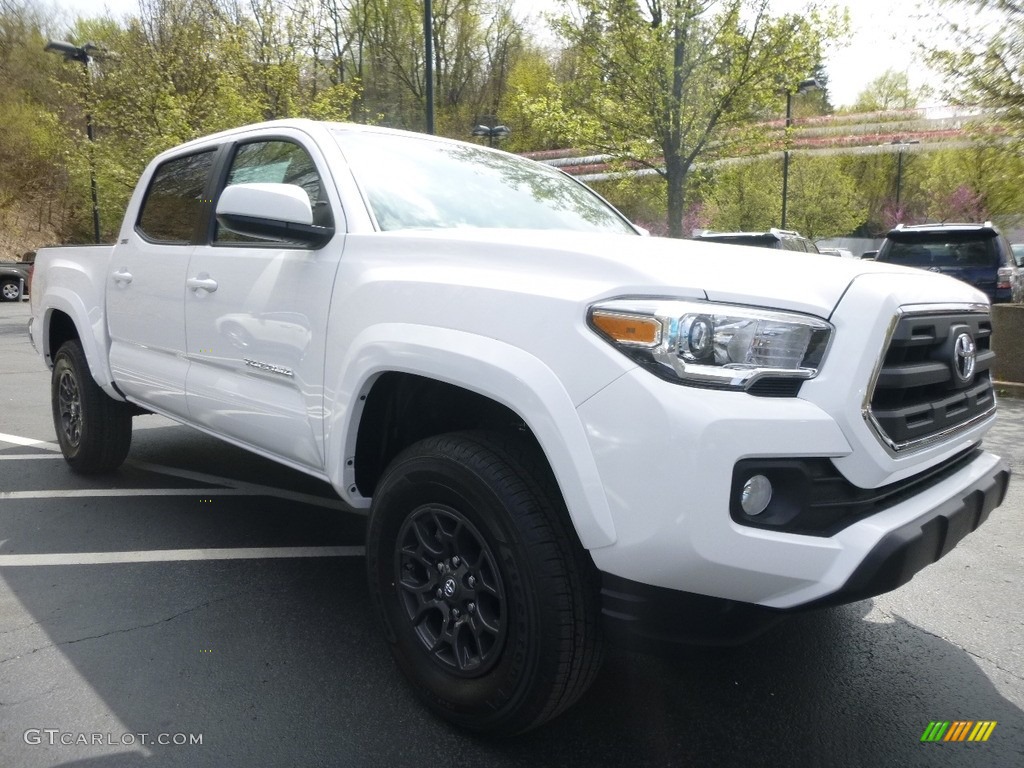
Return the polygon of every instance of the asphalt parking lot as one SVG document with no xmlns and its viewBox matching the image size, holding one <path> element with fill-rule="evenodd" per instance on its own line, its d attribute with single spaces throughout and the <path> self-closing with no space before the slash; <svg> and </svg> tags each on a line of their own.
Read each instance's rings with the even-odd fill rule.
<svg viewBox="0 0 1024 768">
<path fill-rule="evenodd" d="M 465 734 L 436 720 L 419 705 L 392 663 L 371 616 L 361 555 L 364 517 L 345 508 L 328 487 L 156 416 L 138 418 L 129 462 L 116 474 L 95 480 L 74 476 L 53 449 L 48 377 L 24 336 L 28 304 L 0 304 L 0 766 L 519 766 L 1021 766 L 1024 754 L 1024 401 L 1006 401 L 988 447 L 1009 457 L 1016 474 L 1006 503 L 950 555 L 894 593 L 852 605 L 793 618 L 748 645 L 731 649 L 691 649 L 670 660 L 613 650 L 595 686 L 577 706 L 546 727 L 516 739 L 495 742 Z M 985 743 L 921 743 L 922 733 L 932 720 L 997 722 Z"/>
</svg>

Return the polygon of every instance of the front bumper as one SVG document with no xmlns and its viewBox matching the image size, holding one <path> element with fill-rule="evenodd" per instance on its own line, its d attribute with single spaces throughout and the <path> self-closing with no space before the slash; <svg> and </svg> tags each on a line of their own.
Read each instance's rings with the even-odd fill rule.
<svg viewBox="0 0 1024 768">
<path fill-rule="evenodd" d="M 977 529 L 1005 498 L 1010 476 L 1008 464 L 1001 458 L 990 471 L 928 514 L 888 532 L 871 550 L 841 588 L 833 593 L 801 607 L 808 608 L 845 604 L 888 592 L 905 584 L 918 572 L 947 554 L 967 535 Z"/>
<path fill-rule="evenodd" d="M 602 582 L 602 617 L 608 637 L 618 644 L 642 650 L 664 652 L 682 644 L 734 645 L 750 639 L 773 625 L 790 613 L 853 602 L 885 593 L 905 584 L 919 571 L 943 557 L 964 537 L 978 528 L 1005 498 L 1010 472 L 1005 462 L 1000 459 L 991 470 L 929 513 L 886 534 L 869 550 L 861 563 L 838 590 L 826 596 L 787 610 L 657 587 L 605 573 Z"/>
</svg>

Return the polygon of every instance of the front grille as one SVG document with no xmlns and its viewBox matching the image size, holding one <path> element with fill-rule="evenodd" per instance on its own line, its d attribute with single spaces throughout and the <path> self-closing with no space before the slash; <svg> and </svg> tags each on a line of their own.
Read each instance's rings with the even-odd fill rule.
<svg viewBox="0 0 1024 768">
<path fill-rule="evenodd" d="M 995 403 L 990 370 L 995 356 L 991 349 L 992 324 L 989 312 L 946 311 L 926 314 L 906 314 L 898 317 L 872 391 L 868 411 L 869 419 L 881 439 L 893 450 L 899 451 L 925 445 L 975 423 L 994 411 Z M 966 332 L 974 342 L 975 369 L 969 376 L 963 376 L 963 355 L 957 358 L 956 344 Z"/>
</svg>

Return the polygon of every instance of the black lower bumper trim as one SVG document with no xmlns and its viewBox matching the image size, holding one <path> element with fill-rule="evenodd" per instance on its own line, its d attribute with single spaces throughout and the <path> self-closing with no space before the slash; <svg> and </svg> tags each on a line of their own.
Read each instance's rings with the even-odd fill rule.
<svg viewBox="0 0 1024 768">
<path fill-rule="evenodd" d="M 922 518 L 892 531 L 880 540 L 839 590 L 813 602 L 785 610 L 647 585 L 606 573 L 602 574 L 602 614 L 606 633 L 613 642 L 630 648 L 661 653 L 669 652 L 681 645 L 737 645 L 753 638 L 791 613 L 854 602 L 888 592 L 906 583 L 918 572 L 951 551 L 958 542 L 984 522 L 992 510 L 1002 504 L 1011 474 L 1005 461 L 1000 460 L 992 471 Z"/>
<path fill-rule="evenodd" d="M 636 650 L 658 653 L 669 653 L 681 645 L 713 645 L 726 646 L 742 644 L 785 618 L 785 612 L 749 603 L 702 595 L 643 584 L 609 574 L 602 573 L 602 615 L 606 636 L 617 645 Z"/>
<path fill-rule="evenodd" d="M 1005 461 L 1000 460 L 993 471 L 938 507 L 925 517 L 891 531 L 880 540 L 839 590 L 805 606 L 800 609 L 840 605 L 872 597 L 895 589 L 906 583 L 919 571 L 938 560 L 954 548 L 958 542 L 981 525 L 1005 497 L 1011 471 Z"/>
</svg>

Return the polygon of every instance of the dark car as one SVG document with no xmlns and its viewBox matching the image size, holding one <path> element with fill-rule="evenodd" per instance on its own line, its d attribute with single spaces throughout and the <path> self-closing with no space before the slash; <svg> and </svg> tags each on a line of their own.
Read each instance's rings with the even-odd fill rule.
<svg viewBox="0 0 1024 768">
<path fill-rule="evenodd" d="M 952 276 L 970 284 L 987 294 L 992 302 L 1019 302 L 1024 300 L 1024 272 L 1018 267 L 1009 243 L 989 221 L 982 224 L 931 224 L 907 226 L 899 225 L 888 233 L 879 250 L 876 261 L 915 267 Z"/>
<path fill-rule="evenodd" d="M 32 263 L 16 262 L 0 262 L 0 301 L 17 301 L 28 293 Z"/>
<path fill-rule="evenodd" d="M 696 235 L 695 239 L 714 242 L 804 252 L 819 253 L 817 246 L 807 238 L 794 231 L 772 228 L 763 232 L 724 232 L 706 231 Z"/>
</svg>

